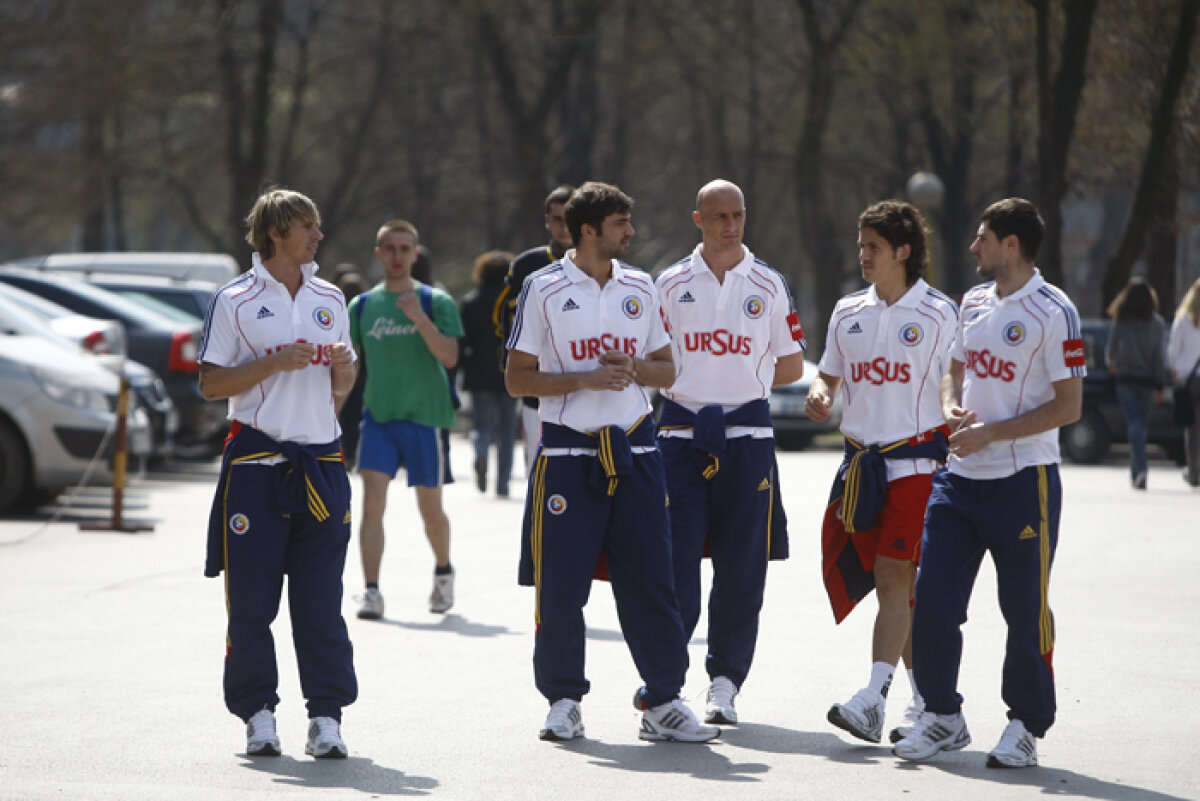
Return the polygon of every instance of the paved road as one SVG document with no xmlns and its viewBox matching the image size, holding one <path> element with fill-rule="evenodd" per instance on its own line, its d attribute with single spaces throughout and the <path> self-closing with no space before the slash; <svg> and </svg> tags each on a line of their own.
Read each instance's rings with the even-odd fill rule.
<svg viewBox="0 0 1200 801">
<path fill-rule="evenodd" d="M 205 465 L 135 480 L 126 517 L 154 522 L 153 534 L 82 533 L 78 520 L 108 514 L 105 493 L 86 490 L 61 521 L 46 526 L 47 514 L 0 521 L 0 799 L 378 798 L 423 795 L 453 799 L 681 799 L 1038 798 L 1046 795 L 1118 800 L 1200 798 L 1200 655 L 1196 617 L 1200 610 L 1200 495 L 1187 491 L 1175 468 L 1155 466 L 1147 493 L 1133 494 L 1122 467 L 1064 468 L 1065 512 L 1051 595 L 1059 630 L 1056 658 L 1061 718 L 1041 747 L 1042 768 L 1011 772 L 986 770 L 983 759 L 1006 723 L 998 689 L 1003 631 L 990 567 L 983 568 L 968 626 L 961 687 L 974 744 L 921 766 L 896 761 L 885 748 L 849 741 L 823 720 L 830 703 L 847 699 L 866 679 L 872 603 L 835 628 L 819 583 L 816 528 L 838 454 L 826 451 L 782 455 L 781 470 L 792 528 L 793 559 L 772 566 L 756 665 L 738 705 L 745 723 L 711 745 L 642 744 L 629 698 L 638 681 L 616 623 L 610 591 L 598 584 L 588 611 L 591 693 L 584 702 L 587 739 L 560 746 L 536 739 L 546 706 L 532 685 L 532 592 L 514 585 L 521 502 L 484 497 L 467 480 L 446 489 L 458 574 L 458 605 L 444 618 L 424 611 L 432 564 L 409 492 L 393 496 L 384 568 L 387 620 L 373 624 L 352 619 L 361 576 L 355 553 L 347 568 L 345 608 L 356 650 L 361 699 L 344 714 L 350 760 L 318 763 L 303 756 L 304 716 L 285 614 L 276 625 L 283 703 L 278 711 L 285 755 L 277 759 L 245 758 L 242 725 L 224 710 L 220 692 L 224 615 L 221 582 L 201 578 L 203 532 L 215 468 Z M 686 692 L 697 703 L 705 687 L 702 640 L 695 640 Z M 454 458 L 461 477 L 468 475 L 469 450 L 459 439 Z M 902 679 L 893 715 L 908 694 Z"/>
</svg>

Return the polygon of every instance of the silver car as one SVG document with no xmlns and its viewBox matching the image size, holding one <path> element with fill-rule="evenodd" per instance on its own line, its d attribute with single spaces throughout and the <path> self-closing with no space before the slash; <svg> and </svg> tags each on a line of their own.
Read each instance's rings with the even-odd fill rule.
<svg viewBox="0 0 1200 801">
<path fill-rule="evenodd" d="M 62 488 L 81 482 L 95 458 L 92 480 L 102 483 L 110 479 L 111 432 L 116 430 L 116 412 L 120 382 L 116 375 L 74 345 L 46 332 L 43 324 L 16 305 L 0 297 L 0 513 L 16 505 L 29 505 L 58 493 Z M 131 463 L 148 455 L 151 447 L 148 421 L 144 409 L 134 408 L 127 420 L 128 447 Z"/>
</svg>

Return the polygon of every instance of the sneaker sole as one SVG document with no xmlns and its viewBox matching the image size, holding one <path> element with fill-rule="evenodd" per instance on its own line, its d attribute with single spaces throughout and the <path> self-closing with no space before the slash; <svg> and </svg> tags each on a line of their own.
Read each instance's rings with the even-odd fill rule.
<svg viewBox="0 0 1200 801">
<path fill-rule="evenodd" d="M 1028 767 L 1034 767 L 1038 765 L 1036 758 L 1032 761 L 1024 762 L 1020 764 L 1009 764 L 1002 761 L 993 754 L 989 754 L 986 763 L 986 767 L 990 768 L 1007 769 L 1016 769 Z"/>
<path fill-rule="evenodd" d="M 366 612 L 361 611 L 357 613 L 357 618 L 363 620 L 381 620 L 383 617 L 382 613 Z"/>
<path fill-rule="evenodd" d="M 345 750 L 337 747 L 333 747 L 322 753 L 317 753 L 316 749 L 306 748 L 306 754 L 311 756 L 316 759 L 344 759 L 348 756 Z"/>
<path fill-rule="evenodd" d="M 971 738 L 969 733 L 964 732 L 963 740 L 936 746 L 932 751 L 915 754 L 902 754 L 893 747 L 892 751 L 895 756 L 912 761 L 922 761 L 932 757 L 941 751 L 952 751 L 961 750 L 971 743 Z"/>
<path fill-rule="evenodd" d="M 827 721 L 858 738 L 877 745 L 881 739 L 879 735 L 871 735 L 859 729 L 850 721 L 843 716 L 838 706 L 832 706 L 827 714 Z"/>
<path fill-rule="evenodd" d="M 704 722 L 708 724 L 733 725 L 737 725 L 738 721 L 736 716 L 730 716 L 721 711 L 714 711 L 706 714 Z"/>
<path fill-rule="evenodd" d="M 555 742 L 566 742 L 584 736 L 584 730 L 581 726 L 578 731 L 573 733 L 569 736 L 562 736 L 550 729 L 544 729 L 539 732 L 539 739 L 544 741 Z"/>
<path fill-rule="evenodd" d="M 643 740 L 655 742 L 705 743 L 720 737 L 720 731 L 710 736 L 691 736 L 659 733 L 657 732 L 653 733 L 642 730 L 639 733 L 639 738 Z"/>
<path fill-rule="evenodd" d="M 893 745 L 901 741 L 911 733 L 911 727 L 896 727 L 891 730 L 889 734 L 889 740 Z"/>
<path fill-rule="evenodd" d="M 257 749 L 252 750 L 248 747 L 246 752 L 248 756 L 261 757 L 277 757 L 281 755 L 281 750 L 280 745 L 269 743 L 258 747 Z"/>
</svg>

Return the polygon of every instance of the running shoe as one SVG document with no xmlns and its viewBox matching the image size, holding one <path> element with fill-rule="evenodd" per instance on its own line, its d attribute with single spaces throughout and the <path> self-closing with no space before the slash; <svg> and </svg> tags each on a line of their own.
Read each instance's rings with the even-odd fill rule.
<svg viewBox="0 0 1200 801">
<path fill-rule="evenodd" d="M 881 694 L 870 688 L 863 688 L 844 704 L 834 704 L 827 713 L 827 720 L 831 723 L 858 738 L 873 743 L 879 743 L 881 739 L 886 700 Z"/>
<path fill-rule="evenodd" d="M 264 708 L 253 715 L 247 723 L 247 744 L 246 753 L 251 756 L 279 756 L 281 752 L 280 741 L 277 735 L 275 717 L 272 711 Z"/>
<path fill-rule="evenodd" d="M 345 759 L 348 755 L 348 749 L 340 735 L 340 726 L 339 722 L 330 717 L 320 716 L 311 719 L 304 753 L 318 759 Z"/>
<path fill-rule="evenodd" d="M 893 755 L 910 760 L 923 760 L 931 757 L 940 751 L 959 750 L 970 744 L 971 738 L 962 714 L 942 715 L 927 711 L 922 716 L 908 736 L 893 746 Z"/>
<path fill-rule="evenodd" d="M 539 738 L 548 741 L 567 741 L 583 736 L 585 730 L 582 721 L 581 706 L 576 700 L 564 698 L 553 703 L 547 716 L 545 724 L 539 733 Z"/>
<path fill-rule="evenodd" d="M 988 755 L 986 765 L 990 768 L 1018 768 L 1038 765 L 1036 739 L 1025 727 L 1022 721 L 1013 718 L 1008 724 L 997 745 Z"/>
<path fill-rule="evenodd" d="M 738 689 L 729 678 L 722 676 L 714 678 L 707 692 L 705 722 L 711 724 L 720 724 L 733 725 L 737 724 L 738 720 L 734 699 L 738 693 Z"/>
</svg>

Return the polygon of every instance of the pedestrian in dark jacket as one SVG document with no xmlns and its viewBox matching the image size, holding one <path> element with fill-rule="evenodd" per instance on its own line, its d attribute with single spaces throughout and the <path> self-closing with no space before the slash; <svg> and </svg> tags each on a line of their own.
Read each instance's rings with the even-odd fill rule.
<svg viewBox="0 0 1200 801">
<path fill-rule="evenodd" d="M 1158 312 L 1158 300 L 1154 290 L 1142 277 L 1133 277 L 1121 291 L 1106 311 L 1115 321 L 1107 342 L 1105 357 L 1109 372 L 1116 376 L 1118 398 L 1125 417 L 1131 454 L 1131 479 L 1134 489 L 1145 490 L 1147 481 L 1147 465 L 1146 450 L 1148 423 L 1153 404 L 1162 401 L 1162 390 L 1166 383 L 1165 324 Z"/>
</svg>

